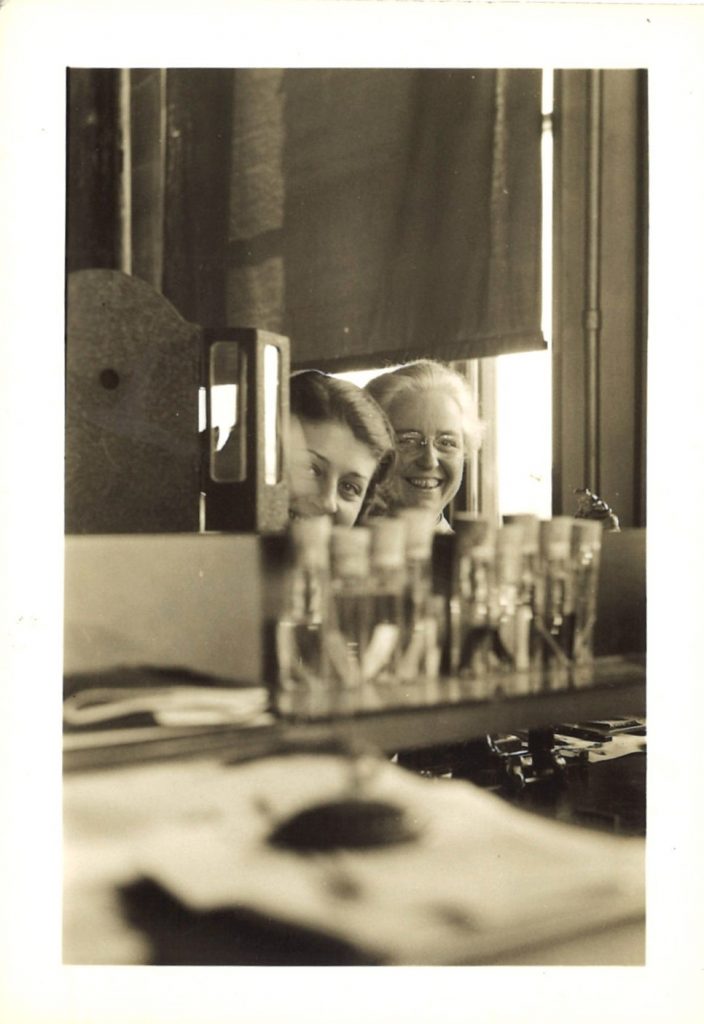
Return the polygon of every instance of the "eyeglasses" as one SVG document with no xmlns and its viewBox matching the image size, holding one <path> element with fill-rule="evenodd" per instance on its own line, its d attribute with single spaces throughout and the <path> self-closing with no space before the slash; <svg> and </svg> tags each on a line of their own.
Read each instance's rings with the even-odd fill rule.
<svg viewBox="0 0 704 1024">
<path fill-rule="evenodd" d="M 440 434 L 432 438 L 427 437 L 416 431 L 407 431 L 401 433 L 397 433 L 396 438 L 398 450 L 402 455 L 418 455 L 423 448 L 432 445 L 437 453 L 445 457 L 461 457 L 463 453 L 462 441 L 456 436 L 452 434 Z"/>
</svg>

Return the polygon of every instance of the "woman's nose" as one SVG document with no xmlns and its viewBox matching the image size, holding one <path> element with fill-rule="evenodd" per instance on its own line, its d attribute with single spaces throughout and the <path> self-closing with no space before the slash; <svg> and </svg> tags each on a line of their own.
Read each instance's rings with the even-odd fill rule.
<svg viewBox="0 0 704 1024">
<path fill-rule="evenodd" d="M 432 442 L 426 442 L 420 449 L 417 456 L 416 461 L 418 465 L 424 468 L 433 468 L 439 465 L 439 462 L 435 448 Z"/>
<path fill-rule="evenodd" d="M 334 515 L 337 511 L 337 490 L 335 482 L 330 481 L 322 485 L 318 495 L 318 499 L 317 503 L 321 513 L 322 514 Z"/>
</svg>

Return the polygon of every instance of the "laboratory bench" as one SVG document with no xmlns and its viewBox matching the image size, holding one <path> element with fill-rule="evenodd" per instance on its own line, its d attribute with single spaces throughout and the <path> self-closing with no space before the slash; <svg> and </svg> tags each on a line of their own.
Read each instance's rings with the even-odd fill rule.
<svg viewBox="0 0 704 1024">
<path fill-rule="evenodd" d="M 641 655 L 598 658 L 586 684 L 483 700 L 463 697 L 463 683 L 446 680 L 438 702 L 428 706 L 396 707 L 319 721 L 286 721 L 264 712 L 251 724 L 184 727 L 144 726 L 139 728 L 81 729 L 67 732 L 64 738 L 64 772 L 69 772 L 171 758 L 221 756 L 236 761 L 298 749 L 305 750 L 347 745 L 368 747 L 385 753 L 457 743 L 487 734 L 539 728 L 563 722 L 576 722 L 624 714 L 644 716 L 646 708 L 645 661 Z M 183 681 L 176 671 L 159 677 L 160 685 Z"/>
<path fill-rule="evenodd" d="M 405 751 L 421 752 L 491 734 L 533 732 L 562 723 L 645 715 L 645 663 L 637 656 L 598 658 L 591 683 L 563 690 L 471 700 L 448 683 L 445 702 L 433 706 L 396 708 L 313 722 L 282 721 L 265 710 L 247 723 L 212 726 L 151 725 L 67 730 L 64 740 L 64 963 L 123 964 L 320 965 L 643 964 L 645 955 L 644 840 L 637 827 L 620 835 L 609 829 L 576 827 L 577 818 L 524 801 L 523 808 L 465 780 L 426 777 L 393 763 Z M 295 851 L 271 846 L 272 829 L 302 809 L 361 787 L 363 795 L 396 803 L 419 828 L 415 840 L 373 849 Z M 618 762 L 634 764 L 640 758 L 626 755 Z"/>
<path fill-rule="evenodd" d="M 65 709 L 89 688 L 137 693 L 139 714 L 106 715 L 92 726 L 64 720 L 64 962 L 76 964 L 306 964 L 311 965 L 642 964 L 644 960 L 645 880 L 645 737 L 616 738 L 600 746 L 572 737 L 573 762 L 551 748 L 556 726 L 646 717 L 644 530 L 605 538 L 593 675 L 573 674 L 536 685 L 505 675 L 488 696 L 459 679 L 442 679 L 424 702 L 307 721 L 273 715 L 266 686 L 267 634 L 262 625 L 279 614 L 276 559 L 261 538 L 248 535 L 78 535 L 66 537 L 64 648 Z M 415 839 L 370 849 L 317 850 L 307 854 L 271 845 L 276 828 L 303 810 L 353 793 L 389 802 L 413 825 Z M 489 736 L 541 742 L 548 763 L 515 790 L 476 784 L 466 766 L 468 750 Z M 149 714 L 149 691 L 213 696 L 219 713 L 204 720 L 179 703 Z M 437 750 L 460 752 L 449 774 L 437 770 Z"/>
</svg>

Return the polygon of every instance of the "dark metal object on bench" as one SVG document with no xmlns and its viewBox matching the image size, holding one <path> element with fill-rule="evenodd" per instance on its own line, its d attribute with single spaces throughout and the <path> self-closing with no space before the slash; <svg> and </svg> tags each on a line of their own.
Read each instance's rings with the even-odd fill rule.
<svg viewBox="0 0 704 1024">
<path fill-rule="evenodd" d="M 115 270 L 93 269 L 70 273 L 67 282 L 65 528 L 68 534 L 197 533 L 200 528 L 200 493 L 207 491 L 206 528 L 229 531 L 268 532 L 286 525 L 288 503 L 285 474 L 289 358 L 288 339 L 252 328 L 204 328 L 184 320 L 173 306 L 148 283 Z M 211 372 L 213 347 L 243 369 L 236 398 L 238 417 L 232 433 L 240 457 L 235 477 L 216 473 L 226 456 L 212 459 L 216 425 L 211 422 L 211 384 L 221 384 Z M 265 409 L 265 350 L 276 352 L 275 410 Z M 199 391 L 202 387 L 207 393 L 208 429 L 199 433 Z M 273 432 L 276 436 L 267 449 L 261 440 Z M 269 461 L 273 450 L 276 459 L 273 481 Z"/>
<path fill-rule="evenodd" d="M 186 322 L 169 302 L 144 281 L 113 270 L 92 269 L 69 274 L 67 289 L 65 518 L 66 533 L 136 533 L 197 532 L 199 521 L 198 365 L 199 327 Z"/>
</svg>

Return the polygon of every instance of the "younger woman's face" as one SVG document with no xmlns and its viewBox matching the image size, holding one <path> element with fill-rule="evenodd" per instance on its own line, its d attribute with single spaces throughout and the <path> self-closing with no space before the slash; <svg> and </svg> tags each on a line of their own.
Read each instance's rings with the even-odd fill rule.
<svg viewBox="0 0 704 1024">
<path fill-rule="evenodd" d="M 312 421 L 292 415 L 290 425 L 289 507 L 292 516 L 302 518 L 328 514 L 336 525 L 351 527 L 357 519 L 368 487 L 377 467 L 378 459 L 369 447 L 357 439 L 347 425 L 336 421 Z"/>
</svg>

